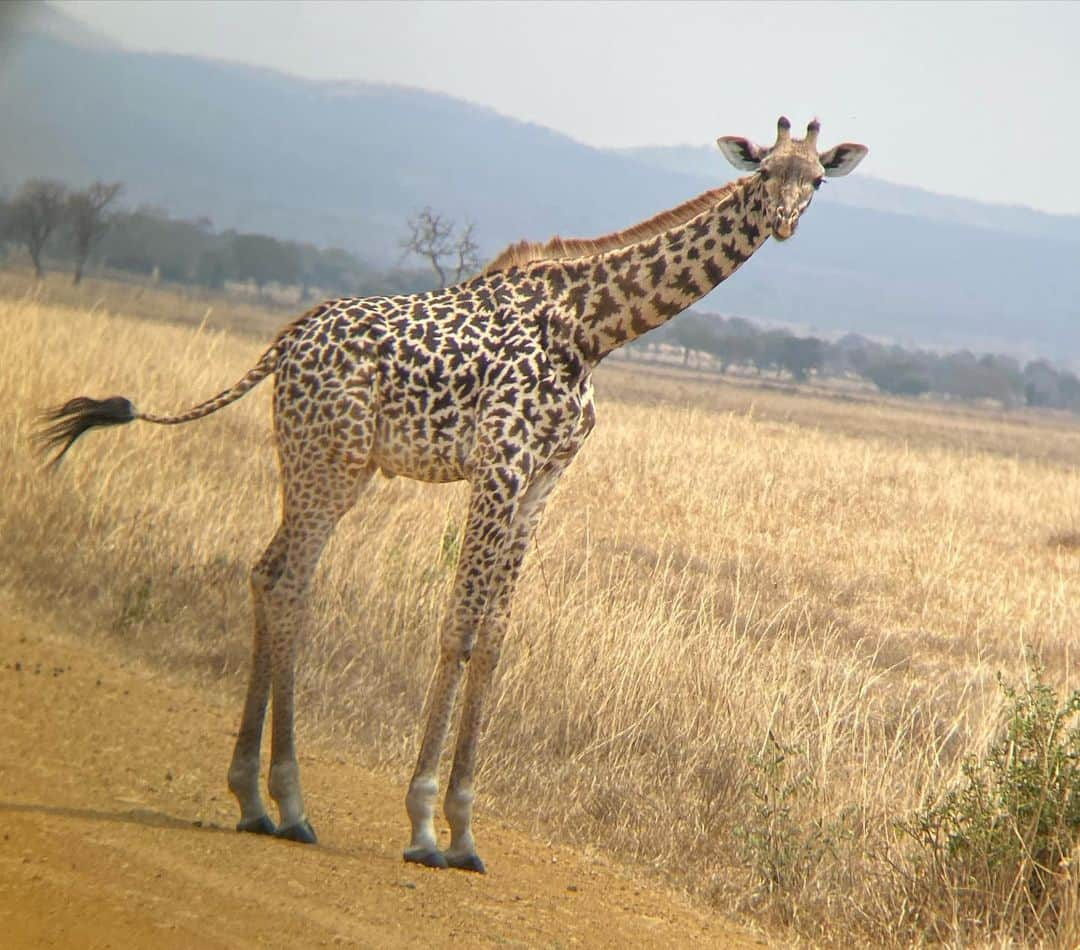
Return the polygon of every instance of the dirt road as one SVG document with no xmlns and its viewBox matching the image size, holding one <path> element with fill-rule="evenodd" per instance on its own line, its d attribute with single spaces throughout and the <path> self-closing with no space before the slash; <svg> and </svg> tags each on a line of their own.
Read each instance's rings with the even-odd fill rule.
<svg viewBox="0 0 1080 950">
<path fill-rule="evenodd" d="M 404 822 L 401 787 L 346 763 L 330 750 L 317 750 L 302 760 L 308 797 L 321 844 L 312 848 L 233 832 L 234 805 L 223 785 L 237 711 L 182 681 L 145 667 L 106 646 L 92 645 L 15 612 L 15 605 L 0 597 L 0 945 L 7 947 L 384 947 L 472 945 L 567 947 L 747 947 L 760 945 L 727 924 L 597 857 L 551 846 L 496 823 L 479 824 L 490 872 L 485 876 L 418 868 L 401 862 Z"/>
</svg>

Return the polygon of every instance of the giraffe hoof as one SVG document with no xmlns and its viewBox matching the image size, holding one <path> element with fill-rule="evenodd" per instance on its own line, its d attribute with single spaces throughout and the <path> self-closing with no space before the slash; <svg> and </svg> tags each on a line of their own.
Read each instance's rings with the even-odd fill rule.
<svg viewBox="0 0 1080 950">
<path fill-rule="evenodd" d="M 305 844 L 317 844 L 317 836 L 310 822 L 306 818 L 288 827 L 278 829 L 275 833 L 276 837 L 283 839 Z"/>
<path fill-rule="evenodd" d="M 435 848 L 416 847 L 405 850 L 403 857 L 405 862 L 417 864 L 436 869 L 444 869 L 448 867 L 448 863 L 442 852 Z"/>
<path fill-rule="evenodd" d="M 266 814 L 257 817 L 240 821 L 236 827 L 236 831 L 265 835 L 276 835 L 277 829 L 273 822 Z"/>
<path fill-rule="evenodd" d="M 447 852 L 444 856 L 448 867 L 482 874 L 486 874 L 486 868 L 481 858 L 474 852 L 469 852 L 458 855 Z"/>
</svg>

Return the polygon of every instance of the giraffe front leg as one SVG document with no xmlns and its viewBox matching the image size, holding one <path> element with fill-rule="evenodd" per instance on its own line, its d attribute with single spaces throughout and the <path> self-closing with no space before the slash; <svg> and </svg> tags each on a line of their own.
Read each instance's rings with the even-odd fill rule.
<svg viewBox="0 0 1080 950">
<path fill-rule="evenodd" d="M 439 848 L 434 823 L 434 812 L 438 794 L 438 768 L 465 662 L 455 625 L 443 638 L 444 643 L 430 697 L 425 730 L 417 763 L 406 797 L 406 806 L 411 825 L 410 843 L 404 854 L 404 861 L 437 868 L 446 868 L 447 864 Z"/>
<path fill-rule="evenodd" d="M 474 488 L 455 580 L 451 607 L 440 638 L 440 659 L 428 700 L 425 729 L 417 762 L 406 798 L 406 806 L 411 825 L 411 841 L 404 854 L 405 861 L 440 868 L 448 866 L 446 859 L 439 849 L 434 823 L 434 815 L 438 797 L 438 767 L 449 729 L 460 681 L 473 649 L 479 624 L 491 589 L 492 565 L 496 563 L 512 520 L 513 508 L 497 496 Z"/>
<path fill-rule="evenodd" d="M 505 537 L 497 570 L 491 581 L 492 594 L 485 623 L 481 628 L 470 666 L 452 768 L 444 807 L 452 837 L 444 858 L 450 867 L 484 873 L 485 865 L 477 852 L 472 829 L 475 769 L 479 739 L 484 725 L 487 696 L 500 655 L 518 576 L 534 530 L 538 524 L 547 501 L 566 464 L 553 461 L 538 472 L 523 495 Z"/>
<path fill-rule="evenodd" d="M 487 870 L 477 851 L 472 831 L 472 813 L 475 794 L 473 783 L 475 771 L 477 743 L 483 725 L 486 696 L 499 655 L 505 623 L 505 616 L 486 626 L 471 661 L 452 768 L 444 806 L 445 814 L 451 830 L 450 844 L 444 855 L 447 866 L 482 873 Z"/>
</svg>

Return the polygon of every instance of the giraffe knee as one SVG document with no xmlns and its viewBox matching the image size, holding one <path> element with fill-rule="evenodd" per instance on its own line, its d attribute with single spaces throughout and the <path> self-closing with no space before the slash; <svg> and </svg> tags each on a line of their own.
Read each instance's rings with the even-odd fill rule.
<svg viewBox="0 0 1080 950">
<path fill-rule="evenodd" d="M 469 663 L 472 656 L 476 638 L 475 633 L 461 634 L 457 632 L 443 636 L 440 645 L 440 656 L 444 663 L 457 663 L 463 666 Z"/>
<path fill-rule="evenodd" d="M 480 649 L 476 650 L 472 660 L 471 670 L 470 676 L 477 675 L 482 676 L 494 669 L 497 665 L 500 657 L 501 649 L 498 645 L 488 643 L 482 645 Z"/>
<path fill-rule="evenodd" d="M 266 553 L 255 563 L 250 576 L 250 582 L 253 589 L 262 593 L 267 593 L 271 592 L 284 573 L 286 564 L 286 556 L 284 552 Z"/>
<path fill-rule="evenodd" d="M 465 666 L 469 663 L 472 656 L 472 646 L 460 645 L 444 646 L 441 651 L 441 658 L 444 663 L 456 663 L 461 666 Z"/>
</svg>

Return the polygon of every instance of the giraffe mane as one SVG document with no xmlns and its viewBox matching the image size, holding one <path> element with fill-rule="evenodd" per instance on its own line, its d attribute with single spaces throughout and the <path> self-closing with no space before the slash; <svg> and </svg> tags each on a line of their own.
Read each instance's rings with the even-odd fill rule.
<svg viewBox="0 0 1080 950">
<path fill-rule="evenodd" d="M 719 188 L 709 190 L 673 208 L 661 212 L 633 226 L 595 238 L 565 238 L 556 236 L 545 242 L 533 242 L 524 240 L 511 244 L 489 262 L 481 273 L 485 275 L 540 261 L 571 260 L 596 255 L 623 248 L 648 239 L 687 222 L 700 214 L 713 209 L 732 194 L 738 182 L 732 182 Z"/>
</svg>

